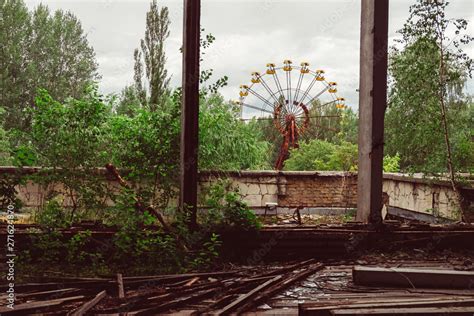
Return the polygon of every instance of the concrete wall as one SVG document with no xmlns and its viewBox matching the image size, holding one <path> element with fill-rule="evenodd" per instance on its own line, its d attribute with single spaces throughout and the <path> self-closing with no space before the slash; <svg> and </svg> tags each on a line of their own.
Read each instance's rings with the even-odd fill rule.
<svg viewBox="0 0 474 316">
<path fill-rule="evenodd" d="M 307 208 L 339 208 L 344 209 L 357 207 L 357 174 L 342 172 L 294 172 L 258 171 L 224 172 L 208 171 L 200 173 L 200 191 L 204 190 L 212 183 L 219 179 L 227 179 L 233 187 L 238 189 L 249 206 L 255 209 L 264 209 L 267 203 L 275 203 L 282 208 L 292 208 L 300 206 Z M 411 176 L 400 174 L 385 174 L 383 188 L 385 196 L 386 205 L 405 210 L 456 220 L 460 219 L 459 205 L 448 182 L 424 178 L 420 176 Z M 65 191 L 59 186 L 53 186 L 45 187 L 32 182 L 28 183 L 17 188 L 19 192 L 19 197 L 26 207 L 33 208 L 41 207 L 52 192 L 61 192 Z M 107 181 L 110 188 L 116 190 L 118 184 L 104 176 L 104 172 L 100 171 L 101 176 Z M 12 172 L 12 168 L 0 167 L 0 175 Z M 34 173 L 35 169 L 28 169 L 22 172 Z M 70 205 L 66 197 L 63 204 Z"/>
<path fill-rule="evenodd" d="M 388 205 L 403 209 L 416 211 L 429 214 L 433 216 L 459 220 L 461 215 L 459 202 L 456 197 L 455 193 L 448 182 L 441 182 L 423 178 L 398 174 L 384 174 L 383 191 L 388 194 L 389 200 Z"/>
<path fill-rule="evenodd" d="M 207 187 L 211 183 L 219 179 L 227 179 L 231 181 L 234 188 L 238 188 L 244 199 L 251 207 L 265 207 L 267 203 L 276 203 L 281 207 L 345 207 L 352 208 L 356 206 L 357 175 L 353 173 L 333 172 L 288 172 L 266 171 L 216 172 L 209 171 L 200 173 L 200 183 L 202 187 Z"/>
</svg>

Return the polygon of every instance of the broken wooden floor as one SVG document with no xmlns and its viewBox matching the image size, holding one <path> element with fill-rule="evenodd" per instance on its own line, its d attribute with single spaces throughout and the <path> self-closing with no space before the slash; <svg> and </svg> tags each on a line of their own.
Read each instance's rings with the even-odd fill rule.
<svg viewBox="0 0 474 316">
<path fill-rule="evenodd" d="M 224 247 L 237 252 L 245 259 L 228 271 L 179 275 L 123 277 L 124 297 L 119 297 L 119 283 L 116 277 L 102 278 L 44 278 L 35 280 L 36 284 L 15 284 L 17 294 L 16 311 L 0 310 L 1 315 L 28 315 L 32 314 L 53 315 L 112 315 L 211 314 L 247 313 L 251 315 L 291 315 L 304 314 L 329 315 L 330 311 L 320 312 L 322 305 L 331 305 L 336 314 L 347 313 L 347 304 L 353 305 L 358 304 L 377 313 L 387 313 L 387 301 L 405 308 L 412 307 L 412 312 L 422 313 L 426 312 L 435 313 L 429 308 L 437 308 L 444 313 L 446 304 L 457 305 L 456 313 L 466 312 L 472 303 L 465 298 L 474 299 L 472 288 L 466 289 L 421 288 L 414 285 L 396 288 L 384 285 L 370 286 L 355 285 L 352 279 L 353 266 L 373 266 L 385 268 L 406 268 L 445 269 L 473 271 L 474 253 L 472 240 L 474 232 L 472 225 L 452 225 L 446 226 L 419 224 L 405 225 L 389 220 L 381 231 L 359 224 L 277 227 L 266 227 L 255 235 L 233 233 L 228 238 Z M 114 234 L 113 229 L 92 229 L 92 234 L 97 238 L 108 238 Z M 437 301 L 444 300 L 441 307 L 425 306 L 413 306 L 413 300 Z M 288 261 L 310 257 L 309 261 L 278 264 L 273 261 L 278 258 Z M 73 236 L 81 227 L 63 233 Z M 18 229 L 18 238 L 28 232 Z M 232 238 L 236 238 L 239 243 L 232 245 Z"/>
<path fill-rule="evenodd" d="M 474 305 L 474 292 L 472 288 L 435 288 L 419 288 L 416 283 L 403 287 L 392 287 L 382 284 L 374 286 L 355 285 L 352 276 L 354 266 L 393 268 L 420 268 L 434 270 L 474 271 L 474 253 L 447 251 L 432 253 L 419 249 L 408 252 L 368 253 L 355 259 L 337 260 L 316 260 L 260 266 L 238 266 L 229 271 L 175 275 L 132 277 L 123 277 L 125 297 L 119 298 L 119 283 L 117 279 L 77 278 L 57 278 L 43 279 L 40 283 L 18 285 L 17 294 L 16 312 L 0 309 L 2 315 L 28 315 L 36 313 L 43 315 L 149 315 L 225 315 L 234 313 L 252 315 L 357 315 L 362 312 L 395 315 L 394 308 L 403 308 L 418 315 L 428 312 L 434 315 L 435 311 L 446 312 L 447 307 L 457 313 L 468 312 Z"/>
</svg>

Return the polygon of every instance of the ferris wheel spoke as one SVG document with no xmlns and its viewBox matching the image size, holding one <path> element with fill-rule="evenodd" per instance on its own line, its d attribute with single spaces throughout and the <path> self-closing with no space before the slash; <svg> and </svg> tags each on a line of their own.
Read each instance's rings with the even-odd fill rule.
<svg viewBox="0 0 474 316">
<path fill-rule="evenodd" d="M 286 76 L 287 92 L 287 98 L 288 104 L 287 106 L 289 111 L 291 112 L 292 108 L 291 97 L 291 71 L 284 71 L 286 72 Z"/>
<path fill-rule="evenodd" d="M 307 96 L 309 92 L 312 88 L 316 82 L 317 80 L 317 76 L 315 76 L 312 80 L 311 82 L 303 94 L 303 95 L 300 101 L 296 100 L 298 104 L 299 103 L 300 103 L 304 101 Z"/>
<path fill-rule="evenodd" d="M 298 107 L 296 111 L 295 115 L 299 115 L 304 114 L 304 110 L 300 107 Z"/>
<path fill-rule="evenodd" d="M 272 92 L 268 85 L 265 81 L 261 75 L 259 78 L 262 85 L 270 95 L 276 102 L 278 104 L 281 102 L 279 101 L 277 97 L 276 99 L 274 92 L 273 94 Z"/>
<path fill-rule="evenodd" d="M 274 107 L 272 103 L 271 103 L 262 96 L 259 94 L 254 90 L 250 88 L 249 87 L 248 91 L 258 98 L 266 104 L 268 104 L 273 110 L 274 108 Z"/>
<path fill-rule="evenodd" d="M 284 96 L 282 87 L 279 80 L 278 76 L 275 71 L 275 74 L 274 72 L 273 77 L 275 81 L 275 83 L 277 87 L 277 92 L 279 92 L 283 102 L 285 101 L 285 96 Z"/>
<path fill-rule="evenodd" d="M 338 101 L 336 100 L 334 100 L 320 105 L 318 106 L 313 107 L 315 108 L 321 108 L 323 107 L 334 103 Z"/>
<path fill-rule="evenodd" d="M 327 86 L 321 91 L 312 98 L 308 103 L 308 104 L 312 104 L 313 100 L 314 101 L 325 92 L 329 90 L 330 86 L 329 85 Z M 335 102 L 334 100 L 333 102 Z"/>
<path fill-rule="evenodd" d="M 241 104 L 241 105 L 246 107 L 261 111 L 272 114 L 274 113 L 272 112 L 262 108 L 260 108 L 256 106 L 251 105 L 244 103 Z"/>
<path fill-rule="evenodd" d="M 303 76 L 304 76 L 304 72 L 300 72 L 300 74 L 297 85 L 294 99 L 296 100 L 294 100 L 298 105 L 297 101 L 299 94 L 302 82 Z"/>
</svg>

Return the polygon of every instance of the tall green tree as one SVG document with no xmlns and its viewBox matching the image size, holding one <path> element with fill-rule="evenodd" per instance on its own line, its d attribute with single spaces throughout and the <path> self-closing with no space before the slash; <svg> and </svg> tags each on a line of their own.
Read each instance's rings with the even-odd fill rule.
<svg viewBox="0 0 474 316">
<path fill-rule="evenodd" d="M 447 172 L 452 187 L 460 203 L 462 198 L 458 188 L 456 173 L 473 167 L 461 165 L 467 159 L 457 160 L 461 156 L 457 153 L 458 149 L 463 150 L 467 147 L 473 149 L 472 143 L 473 127 L 465 121 L 466 115 L 462 115 L 465 111 L 469 111 L 467 101 L 462 92 L 467 76 L 471 76 L 473 68 L 472 60 L 462 49 L 463 45 L 467 44 L 473 39 L 466 31 L 468 23 L 463 19 L 448 19 L 445 12 L 449 2 L 440 0 L 418 0 L 410 9 L 410 16 L 400 32 L 402 36 L 401 42 L 405 47 L 403 51 L 395 50 L 390 71 L 393 77 L 393 86 L 390 96 L 387 117 L 388 126 L 392 126 L 392 137 L 400 137 L 393 143 L 402 142 L 401 146 L 423 171 Z M 462 134 L 467 130 L 471 137 L 467 138 Z M 424 162 L 419 161 L 420 157 L 425 157 Z M 406 161 L 406 157 L 402 152 L 401 157 Z M 467 218 L 464 212 L 462 218 Z"/>
<path fill-rule="evenodd" d="M 169 35 L 169 27 L 170 23 L 168 7 L 163 7 L 159 8 L 157 1 L 153 0 L 150 5 L 150 8 L 146 16 L 146 26 L 145 35 L 140 44 L 140 49 L 137 48 L 134 53 L 135 66 L 134 67 L 134 77 L 135 85 L 139 98 L 143 105 L 147 105 L 151 110 L 156 111 L 160 106 L 164 100 L 165 96 L 169 94 L 169 79 L 166 68 L 165 42 Z"/>
<path fill-rule="evenodd" d="M 448 172 L 453 186 L 455 185 L 455 171 L 465 171 L 469 166 L 469 159 L 464 154 L 464 159 L 457 160 L 457 151 L 467 147 L 473 148 L 466 134 L 473 134 L 469 108 L 471 106 L 462 91 L 466 78 L 472 74 L 472 60 L 462 50 L 462 45 L 468 43 L 472 38 L 463 32 L 467 27 L 467 21 L 460 19 L 448 19 L 444 13 L 448 2 L 420 0 L 410 7 L 410 17 L 400 32 L 403 49 L 393 48 L 389 68 L 392 82 L 389 97 L 389 105 L 387 113 L 387 130 L 386 134 L 387 152 L 392 155 L 399 151 L 403 169 L 426 172 Z M 454 34 L 449 34 L 450 29 L 454 29 Z"/>
<path fill-rule="evenodd" d="M 46 5 L 39 5 L 33 13 L 31 24 L 32 28 L 29 53 L 32 62 L 29 67 L 34 79 L 31 84 L 31 89 L 44 88 L 56 99 L 62 101 L 69 97 L 78 98 L 82 96 L 86 88 L 94 80 L 98 79 L 97 69 L 98 65 L 95 60 L 95 52 L 86 37 L 80 21 L 74 14 L 60 10 L 51 13 Z"/>
<path fill-rule="evenodd" d="M 22 0 L 0 0 L 0 95 L 0 106 L 4 107 L 6 111 L 5 127 L 22 126 L 22 112 L 31 96 L 25 88 L 28 84 L 27 68 L 29 63 L 28 50 L 28 41 L 31 31 L 30 22 L 31 18 L 27 8 Z"/>
<path fill-rule="evenodd" d="M 31 117 L 30 113 L 36 93 L 39 88 L 45 88 L 56 99 L 62 102 L 68 97 L 79 98 L 91 82 L 98 79 L 97 68 L 94 51 L 88 42 L 80 21 L 72 13 L 59 10 L 51 13 L 47 6 L 40 5 L 30 13 L 22 0 L 0 0 L 0 42 L 2 43 L 0 51 L 0 103 L 7 111 L 6 128 L 28 129 Z"/>
</svg>

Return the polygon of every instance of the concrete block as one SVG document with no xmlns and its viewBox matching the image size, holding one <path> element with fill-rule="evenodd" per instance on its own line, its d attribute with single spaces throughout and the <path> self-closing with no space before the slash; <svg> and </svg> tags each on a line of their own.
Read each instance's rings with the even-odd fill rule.
<svg viewBox="0 0 474 316">
<path fill-rule="evenodd" d="M 261 193 L 260 186 L 261 185 L 252 183 L 248 185 L 248 188 L 247 195 L 260 195 Z"/>
<path fill-rule="evenodd" d="M 264 206 L 264 203 L 262 203 L 262 196 L 260 195 L 248 195 L 244 197 L 244 201 L 248 204 L 249 207 L 259 207 Z"/>
</svg>

